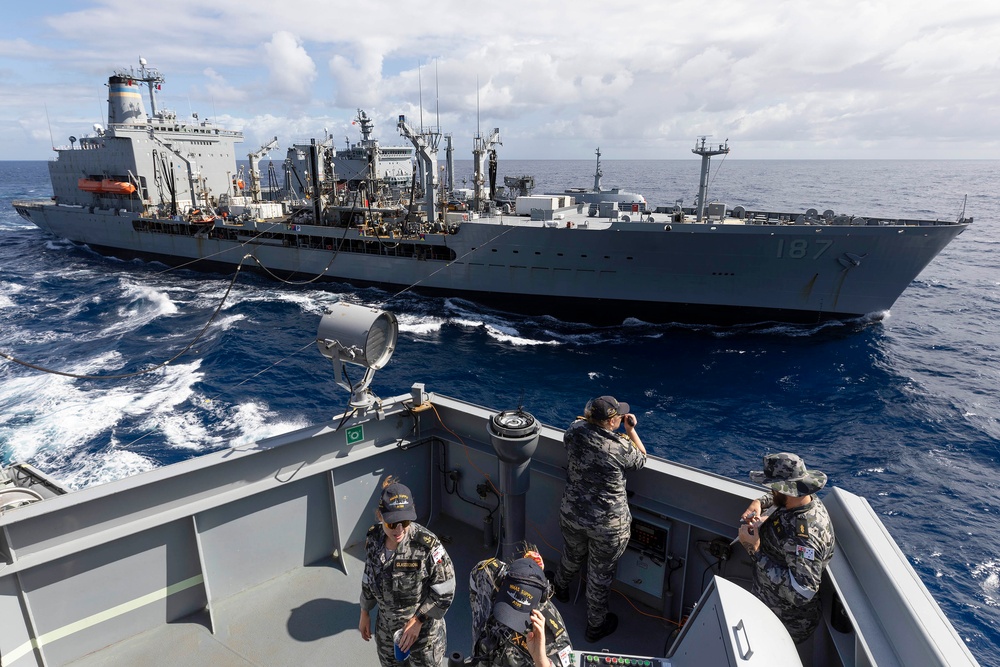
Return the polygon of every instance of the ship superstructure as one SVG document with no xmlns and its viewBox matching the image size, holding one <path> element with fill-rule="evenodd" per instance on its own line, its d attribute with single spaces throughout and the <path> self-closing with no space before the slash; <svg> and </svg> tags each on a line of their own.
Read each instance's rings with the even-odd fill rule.
<svg viewBox="0 0 1000 667">
<path fill-rule="evenodd" d="M 180 120 L 174 112 L 157 108 L 156 96 L 165 80 L 159 72 L 141 60 L 139 69 L 117 70 L 108 78 L 108 127 L 95 126 L 93 135 L 80 138 L 78 146 L 73 136 L 70 147 L 57 148 L 57 159 L 49 165 L 55 203 L 59 205 L 143 213 L 152 208 L 175 214 L 206 206 L 215 205 L 222 194 L 235 195 L 235 144 L 242 141 L 243 133 L 224 129 L 207 120 Z M 147 87 L 151 113 L 147 114 L 142 95 L 142 86 Z"/>
<path fill-rule="evenodd" d="M 409 146 L 383 146 L 377 139 L 373 138 L 374 122 L 365 111 L 359 109 L 354 122 L 359 128 L 361 133 L 361 141 L 353 144 L 349 142 L 347 147 L 336 151 L 333 161 L 338 180 L 353 184 L 357 183 L 364 179 L 378 181 L 393 190 L 398 191 L 410 187 L 412 183 L 414 154 L 413 148 Z"/>
<path fill-rule="evenodd" d="M 347 139 L 345 148 L 336 148 L 333 138 L 328 135 L 322 141 L 316 142 L 320 152 L 318 181 L 335 181 L 341 190 L 353 191 L 378 189 L 375 197 L 396 198 L 413 187 L 414 167 L 414 149 L 409 146 L 384 146 L 373 136 L 374 122 L 364 110 L 358 109 L 353 124 L 359 128 L 362 140 L 352 143 Z M 310 144 L 294 144 L 288 148 L 284 164 L 285 174 L 285 191 L 290 197 L 305 200 L 311 191 Z"/>
</svg>

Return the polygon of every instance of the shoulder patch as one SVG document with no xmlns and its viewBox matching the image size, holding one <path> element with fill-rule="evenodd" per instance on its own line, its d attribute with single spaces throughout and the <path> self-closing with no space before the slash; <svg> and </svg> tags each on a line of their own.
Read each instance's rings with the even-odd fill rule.
<svg viewBox="0 0 1000 667">
<path fill-rule="evenodd" d="M 474 568 L 476 570 L 483 570 L 488 568 L 493 569 L 499 570 L 502 563 L 503 562 L 494 557 L 479 562 Z"/>
<path fill-rule="evenodd" d="M 549 611 L 544 605 L 542 611 L 545 618 L 547 628 L 551 633 L 554 638 L 559 638 L 565 631 L 564 627 Z"/>
<path fill-rule="evenodd" d="M 804 519 L 798 519 L 795 524 L 795 533 L 797 537 L 805 538 L 809 536 L 809 530 L 808 521 Z"/>
<path fill-rule="evenodd" d="M 431 534 L 427 533 L 421 533 L 420 539 L 423 544 L 429 548 L 434 546 L 435 538 Z"/>
</svg>

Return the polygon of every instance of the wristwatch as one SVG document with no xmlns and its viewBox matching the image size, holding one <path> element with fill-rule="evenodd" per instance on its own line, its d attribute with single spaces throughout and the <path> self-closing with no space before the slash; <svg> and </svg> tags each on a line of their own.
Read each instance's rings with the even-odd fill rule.
<svg viewBox="0 0 1000 667">
<path fill-rule="evenodd" d="M 427 619 L 427 615 L 421 612 L 416 615 L 416 619 L 422 624 L 426 623 Z"/>
</svg>

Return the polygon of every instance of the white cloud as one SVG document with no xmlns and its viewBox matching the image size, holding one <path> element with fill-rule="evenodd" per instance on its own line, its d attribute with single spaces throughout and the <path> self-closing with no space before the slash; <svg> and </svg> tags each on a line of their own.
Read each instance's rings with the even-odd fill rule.
<svg viewBox="0 0 1000 667">
<path fill-rule="evenodd" d="M 346 56 L 339 54 L 333 56 L 329 62 L 329 70 L 333 78 L 334 86 L 334 101 L 337 106 L 345 108 L 362 107 L 371 107 L 379 102 L 384 55 L 384 49 L 379 41 L 366 44 L 357 44 L 344 50 L 354 52 Z"/>
<path fill-rule="evenodd" d="M 838 157 L 866 157 L 875 145 L 885 150 L 879 157 L 938 157 L 947 146 L 954 156 L 993 157 L 982 137 L 1000 136 L 1000 10 L 985 0 L 938 6 L 914 5 L 903 0 L 831 1 L 818 4 L 779 0 L 764 5 L 724 2 L 607 3 L 599 0 L 507 5 L 502 9 L 441 0 L 430 13 L 420 3 L 385 5 L 376 28 L 368 29 L 349 19 L 356 7 L 341 0 L 301 0 L 294 9 L 261 0 L 174 0 L 170 6 L 136 6 L 123 0 L 83 0 L 77 10 L 63 15 L 43 3 L 11 6 L 5 16 L 17 40 L 0 41 L 0 82 L 7 93 L 0 102 L 0 140 L 13 157 L 45 157 L 49 142 L 36 139 L 40 103 L 47 102 L 56 136 L 85 131 L 105 100 L 100 84 L 111 67 L 137 61 L 136 41 L 118 39 L 123 11 L 142 22 L 141 53 L 167 77 L 162 96 L 167 108 L 204 110 L 210 102 L 214 117 L 242 119 L 249 144 L 275 136 L 290 144 L 292 132 L 348 129 L 358 106 L 374 117 L 379 138 L 396 142 L 395 115 L 417 117 L 422 97 L 425 124 L 439 116 L 443 131 L 452 132 L 460 152 L 478 128 L 501 126 L 505 157 L 579 157 L 580 147 L 601 143 L 616 157 L 677 157 L 671 142 L 689 143 L 697 133 L 729 136 L 744 157 L 823 157 L 834 142 Z"/>
<path fill-rule="evenodd" d="M 269 88 L 279 95 L 300 104 L 307 103 L 310 97 L 313 83 L 317 77 L 316 66 L 298 38 L 290 32 L 280 31 L 274 34 L 269 42 L 263 45 L 266 65 L 269 71 Z"/>
</svg>

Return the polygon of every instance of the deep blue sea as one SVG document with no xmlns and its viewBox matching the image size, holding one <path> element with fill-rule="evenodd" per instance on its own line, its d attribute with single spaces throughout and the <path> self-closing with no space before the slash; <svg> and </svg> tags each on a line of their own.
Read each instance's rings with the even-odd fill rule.
<svg viewBox="0 0 1000 667">
<path fill-rule="evenodd" d="M 243 272 L 219 315 L 192 350 L 162 370 L 121 381 L 75 380 L 0 361 L 0 452 L 4 461 L 25 459 L 73 487 L 86 487 L 329 418 L 346 407 L 347 395 L 335 385 L 332 369 L 312 345 L 323 309 L 344 295 L 394 311 L 402 324 L 399 345 L 389 366 L 375 374 L 374 391 L 384 397 L 405 393 L 416 380 L 432 390 L 497 408 L 524 406 L 543 422 L 564 428 L 594 395 L 611 394 L 632 404 L 645 444 L 658 456 L 743 479 L 766 452 L 792 450 L 829 475 L 831 483 L 866 496 L 981 664 L 1000 667 L 1000 423 L 1000 270 L 1000 161 L 755 161 L 714 159 L 710 196 L 733 205 L 793 211 L 834 209 L 837 213 L 955 219 L 968 195 L 967 211 L 976 221 L 915 280 L 883 319 L 805 327 L 764 325 L 730 328 L 647 324 L 637 321 L 606 328 L 494 312 L 464 301 L 334 286 L 295 289 Z M 0 162 L 0 350 L 34 364 L 79 374 L 129 373 L 177 355 L 198 333 L 221 301 L 233 275 L 176 270 L 154 263 L 118 261 L 48 235 L 16 216 L 11 200 L 50 197 L 46 162 Z M 676 161 L 604 161 L 604 184 L 642 192 L 652 204 L 694 203 L 700 160 L 692 156 Z M 538 192 L 593 184 L 593 161 L 502 161 L 500 176 L 534 175 Z M 457 174 L 469 174 L 471 161 L 458 162 Z"/>
</svg>

